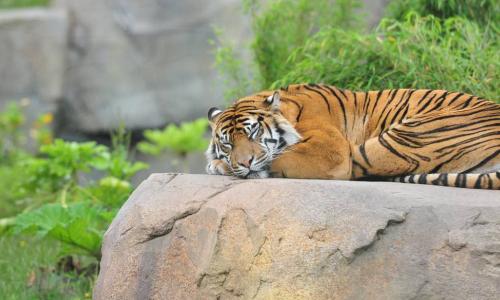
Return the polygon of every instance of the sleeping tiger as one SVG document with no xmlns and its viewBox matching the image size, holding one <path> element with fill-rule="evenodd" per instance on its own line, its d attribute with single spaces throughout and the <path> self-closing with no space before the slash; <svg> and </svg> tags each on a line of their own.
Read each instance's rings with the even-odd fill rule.
<svg viewBox="0 0 500 300">
<path fill-rule="evenodd" d="M 300 84 L 288 86 L 277 91 L 265 91 L 240 99 L 224 111 L 214 108 L 209 109 L 208 117 L 212 130 L 212 139 L 206 152 L 208 163 L 206 170 L 210 174 L 232 175 L 243 178 L 261 178 L 272 177 L 351 180 L 380 179 L 401 182 L 471 188 L 500 189 L 500 105 L 476 96 L 442 90 L 398 89 L 364 92 L 354 92 L 323 84 Z"/>
</svg>

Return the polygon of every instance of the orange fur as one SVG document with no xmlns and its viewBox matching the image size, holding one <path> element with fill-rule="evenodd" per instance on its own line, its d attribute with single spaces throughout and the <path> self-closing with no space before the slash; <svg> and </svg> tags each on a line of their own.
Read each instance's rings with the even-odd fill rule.
<svg viewBox="0 0 500 300">
<path fill-rule="evenodd" d="M 279 91 L 279 95 L 273 95 L 273 91 L 266 91 L 240 99 L 232 106 L 211 119 L 214 137 L 207 153 L 209 163 L 208 172 L 215 174 L 232 174 L 242 177 L 279 177 L 335 179 L 358 179 L 372 176 L 394 178 L 399 181 L 468 187 L 500 189 L 500 105 L 471 95 L 441 90 L 419 90 L 403 89 L 363 92 L 355 92 L 339 89 L 333 86 L 310 84 L 292 85 Z M 267 165 L 260 170 L 248 169 L 247 176 L 244 165 L 255 158 L 264 157 L 270 144 L 263 145 L 261 140 L 249 135 L 252 126 L 262 127 L 262 134 L 269 137 L 267 128 L 273 131 L 277 126 L 283 132 L 297 135 L 297 140 L 293 139 L 275 155 L 268 157 Z M 219 159 L 211 154 L 219 142 L 216 137 L 225 134 L 232 148 L 227 158 L 219 155 Z M 210 171 L 210 163 L 225 169 L 219 172 Z M 494 172 L 482 176 L 469 174 L 486 170 Z M 446 173 L 470 173 L 461 176 Z M 261 116 L 261 121 L 257 120 L 254 116 Z"/>
</svg>

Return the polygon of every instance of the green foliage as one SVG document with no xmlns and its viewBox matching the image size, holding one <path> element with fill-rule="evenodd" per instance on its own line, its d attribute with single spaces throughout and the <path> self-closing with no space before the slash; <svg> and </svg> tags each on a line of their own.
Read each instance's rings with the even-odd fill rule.
<svg viewBox="0 0 500 300">
<path fill-rule="evenodd" d="M 9 8 L 34 7 L 32 6 L 47 6 L 50 4 L 51 0 L 0 0 L 0 9 Z"/>
<path fill-rule="evenodd" d="M 326 1 L 270 0 L 265 5 L 256 0 L 245 0 L 245 7 L 252 15 L 252 22 L 255 36 L 252 48 L 258 72 L 249 77 L 262 78 L 261 84 L 255 86 L 253 91 L 278 87 L 293 83 L 315 82 L 332 84 L 344 88 L 359 90 L 370 90 L 392 88 L 432 88 L 466 92 L 498 101 L 500 52 L 499 38 L 500 24 L 499 2 L 491 0 L 468 1 L 462 0 L 447 1 L 439 0 L 396 0 L 391 2 L 388 13 L 392 18 L 382 20 L 377 29 L 372 32 L 364 31 L 348 1 L 339 1 L 334 5 Z M 230 58 L 233 52 L 226 52 L 226 63 L 232 66 L 231 72 L 227 72 L 228 67 L 222 68 L 229 78 L 245 72 L 237 72 L 242 63 L 235 63 Z M 232 94 L 249 94 L 245 85 L 237 84 L 243 80 L 234 80 L 228 86 Z"/>
<path fill-rule="evenodd" d="M 480 24 L 490 24 L 494 23 L 498 25 L 500 21 L 500 1 L 496 0 L 396 0 L 389 3 L 387 10 L 387 16 L 401 21 L 405 19 L 409 11 L 412 11 L 424 16 L 431 14 L 441 19 L 445 19 L 458 16 L 463 17 Z"/>
<path fill-rule="evenodd" d="M 20 107 L 16 103 L 12 102 L 7 105 L 4 111 L 0 112 L 0 163 L 3 162 L 4 163 L 11 158 L 11 156 L 16 154 L 17 151 L 20 147 L 23 141 L 22 131 L 21 128 L 25 121 L 23 113 Z"/>
<path fill-rule="evenodd" d="M 162 130 L 146 130 L 144 133 L 146 140 L 138 144 L 138 149 L 144 153 L 157 155 L 158 154 L 165 150 L 171 150 L 178 154 L 183 156 L 190 152 L 199 151 L 204 151 L 208 145 L 208 141 L 204 137 L 208 126 L 208 122 L 204 117 L 191 122 L 182 123 L 178 126 L 174 124 L 170 124 Z"/>
<path fill-rule="evenodd" d="M 322 28 L 339 27 L 353 29 L 362 27 L 361 17 L 355 12 L 360 6 L 361 1 L 355 0 L 319 0 L 315 1 L 303 0 L 279 0 L 262 2 L 258 0 L 245 0 L 244 5 L 245 9 L 252 17 L 252 27 L 255 37 L 251 44 L 254 61 L 248 65 L 244 63 L 233 43 L 223 40 L 219 31 L 215 52 L 216 67 L 225 80 L 226 88 L 226 99 L 233 100 L 256 90 L 270 87 L 272 83 L 289 72 L 290 68 L 288 61 L 289 57 L 297 47 L 302 47 L 310 37 Z"/>
<path fill-rule="evenodd" d="M 473 22 L 460 18 L 451 18 L 443 22 L 432 16 L 422 17 L 412 14 L 403 22 L 386 19 L 381 24 L 376 33 L 364 34 L 334 28 L 323 30 L 311 38 L 305 45 L 294 52 L 290 57 L 288 63 L 292 70 L 274 83 L 273 88 L 291 83 L 304 82 L 318 82 L 334 84 L 343 88 L 362 90 L 409 87 L 444 89 L 467 92 L 495 100 L 498 96 L 499 87 L 500 48 L 495 34 L 485 34 L 485 30 Z M 493 27 L 486 30 L 495 30 Z"/>
<path fill-rule="evenodd" d="M 40 153 L 44 156 L 31 158 L 25 162 L 27 173 L 27 179 L 24 186 L 31 192 L 38 192 L 45 191 L 54 192 L 62 189 L 66 186 L 76 184 L 78 180 L 77 176 L 79 172 L 88 172 L 93 168 L 104 169 L 109 162 L 110 155 L 105 146 L 98 145 L 94 142 L 79 143 L 75 142 L 68 142 L 58 139 L 53 144 L 45 145 L 40 148 Z"/>
<path fill-rule="evenodd" d="M 22 191 L 18 188 L 20 183 L 24 178 L 24 168 L 19 162 L 15 161 L 8 164 L 0 164 L 0 189 L 1 193 L 0 198 L 0 218 L 6 218 L 14 215 L 21 211 L 25 206 L 22 199 L 24 195 Z M 0 220 L 0 235 L 2 231 L 2 225 Z"/>
<path fill-rule="evenodd" d="M 88 255 L 99 258 L 100 252 L 101 237 L 105 229 L 120 206 L 125 201 L 132 190 L 132 186 L 127 180 L 138 171 L 147 167 L 145 163 L 133 163 L 128 160 L 127 146 L 123 145 L 123 139 L 115 136 L 113 150 L 93 142 L 80 143 L 55 140 L 53 144 L 45 145 L 40 148 L 41 157 L 28 158 L 25 164 L 25 173 L 21 186 L 26 198 L 33 197 L 32 202 L 27 211 L 16 216 L 13 222 L 8 224 L 11 228 L 11 232 L 18 235 L 32 233 L 41 238 L 47 237 L 60 241 L 65 247 L 66 253 Z M 82 172 L 89 172 L 97 170 L 104 172 L 103 177 L 96 182 L 88 181 L 83 185 L 78 175 Z"/>
<path fill-rule="evenodd" d="M 142 162 L 132 162 L 129 160 L 130 140 L 130 133 L 126 132 L 125 128 L 122 125 L 117 131 L 113 133 L 111 137 L 112 141 L 112 151 L 105 154 L 105 159 L 101 161 L 101 165 L 96 167 L 106 171 L 109 178 L 114 178 L 118 180 L 128 180 L 139 171 L 146 169 L 150 166 Z"/>
<path fill-rule="evenodd" d="M 111 148 L 91 142 L 80 143 L 61 140 L 52 141 L 52 135 L 46 126 L 52 122 L 53 115 L 46 114 L 37 119 L 30 130 L 31 135 L 41 144 L 36 155 L 30 154 L 22 150 L 25 134 L 22 128 L 24 116 L 20 106 L 12 105 L 4 112 L 0 112 L 0 118 L 2 141 L 6 141 L 1 148 L 4 153 L 9 153 L 9 158 L 0 160 L 0 231 L 0 243 L 3 248 L 16 247 L 3 241 L 28 238 L 31 243 L 51 248 L 53 260 L 50 267 L 40 267 L 42 260 L 33 261 L 29 275 L 23 274 L 20 283 L 10 283 L 15 286 L 30 286 L 26 291 L 16 291 L 14 295 L 34 295 L 26 298 L 65 298 L 66 294 L 61 289 L 67 290 L 69 294 L 80 295 L 90 298 L 90 289 L 95 276 L 94 270 L 100 258 L 100 248 L 104 231 L 120 207 L 130 194 L 133 188 L 129 180 L 137 172 L 149 166 L 141 162 L 131 162 L 129 155 L 130 136 L 122 128 L 113 134 Z M 8 264 L 6 275 L 0 274 L 0 290 L 11 291 L 3 286 L 3 281 L 9 282 L 11 277 L 16 277 L 18 270 L 10 265 L 20 265 L 25 257 L 21 256 L 7 262 L 0 261 L 0 265 Z M 55 265 L 77 260 L 78 265 L 72 265 L 61 270 Z M 91 272 L 86 275 L 72 274 L 81 272 L 81 261 L 86 261 L 85 272 Z M 71 288 L 64 284 L 64 280 L 78 280 Z M 83 173 L 93 173 L 92 177 L 101 176 L 96 180 L 92 180 Z"/>
<path fill-rule="evenodd" d="M 279 0 L 271 1 L 261 14 L 254 14 L 252 25 L 255 36 L 252 48 L 263 80 L 262 85 L 267 87 L 288 72 L 289 68 L 288 59 L 290 55 L 297 47 L 301 47 L 306 43 L 310 36 L 322 28 L 338 27 L 353 28 L 359 26 L 359 18 L 353 10 L 359 6 L 359 1 L 335 0 L 319 0 L 315 1 L 303 0 Z"/>
<path fill-rule="evenodd" d="M 107 219 L 105 214 L 103 214 L 99 208 L 88 203 L 73 203 L 69 205 L 65 205 L 58 203 L 46 204 L 35 210 L 23 213 L 17 216 L 13 225 L 13 233 L 18 235 L 22 233 L 34 233 L 39 238 L 50 237 L 63 243 L 68 248 L 64 251 L 69 254 L 81 253 L 96 257 L 100 257 L 100 248 L 103 228 L 107 225 Z"/>
</svg>

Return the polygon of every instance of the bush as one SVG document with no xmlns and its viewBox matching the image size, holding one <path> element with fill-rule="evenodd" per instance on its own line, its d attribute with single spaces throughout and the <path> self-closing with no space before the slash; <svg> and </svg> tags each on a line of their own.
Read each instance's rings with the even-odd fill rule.
<svg viewBox="0 0 500 300">
<path fill-rule="evenodd" d="M 239 51 L 231 41 L 224 41 L 222 33 L 218 31 L 218 41 L 215 45 L 215 63 L 227 86 L 225 96 L 227 100 L 233 100 L 259 89 L 270 87 L 272 83 L 289 72 L 290 68 L 287 61 L 296 48 L 304 46 L 308 39 L 322 28 L 339 27 L 353 29 L 362 27 L 362 18 L 356 14 L 356 9 L 362 5 L 360 0 L 279 0 L 263 2 L 258 0 L 243 0 L 246 13 L 252 16 L 252 27 L 255 37 L 250 44 L 254 60 L 249 64 L 245 64 L 239 55 Z"/>
<path fill-rule="evenodd" d="M 383 19 L 374 32 L 365 32 L 360 24 L 346 21 L 355 20 L 356 13 L 349 5 L 349 1 L 339 1 L 334 5 L 327 1 L 274 0 L 263 6 L 259 6 L 259 1 L 246 1 L 253 18 L 254 39 L 252 46 L 256 74 L 250 74 L 249 78 L 262 78 L 249 92 L 248 85 L 237 85 L 249 81 L 242 77 L 237 80 L 227 80 L 231 94 L 239 97 L 263 89 L 276 88 L 292 83 L 314 82 L 331 84 L 356 90 L 368 90 L 392 88 L 432 88 L 466 92 L 498 101 L 500 52 L 499 37 L 500 26 L 498 8 L 498 1 L 489 0 L 473 1 L 457 0 L 453 1 L 431 0 L 393 0 L 387 11 L 390 18 Z M 229 64 L 234 61 L 239 63 L 220 68 L 220 72 L 228 78 L 248 73 L 248 69 L 237 71 L 238 67 L 243 65 L 233 49 L 224 53 L 227 59 L 224 63 Z M 225 49 L 221 45 L 217 55 Z M 342 12 L 344 19 L 338 16 Z"/>
<path fill-rule="evenodd" d="M 101 237 L 116 212 L 132 191 L 132 186 L 127 180 L 138 171 L 148 167 L 142 162 L 131 163 L 128 159 L 125 145 L 117 145 L 111 150 L 104 146 L 92 142 L 80 143 L 55 140 L 53 144 L 42 146 L 40 150 L 41 157 L 27 158 L 24 162 L 24 175 L 19 186 L 25 199 L 30 200 L 27 211 L 14 217 L 10 224 L 11 228 L 10 232 L 16 235 L 23 234 L 34 234 L 40 238 L 48 238 L 59 241 L 64 247 L 65 252 L 60 255 L 84 254 L 92 256 L 98 259 L 100 254 Z M 104 172 L 101 179 L 97 181 L 87 180 L 83 183 L 79 176 L 82 172 L 89 172 L 95 170 Z"/>
<path fill-rule="evenodd" d="M 190 122 L 185 122 L 179 125 L 171 124 L 167 126 L 162 130 L 148 130 L 144 131 L 145 141 L 139 143 L 138 148 L 141 152 L 154 155 L 157 155 L 166 150 L 170 150 L 181 156 L 184 156 L 190 152 L 203 151 L 208 147 L 208 141 L 204 138 L 208 125 L 208 120 L 205 118 L 201 118 Z"/>
<path fill-rule="evenodd" d="M 360 27 L 360 19 L 354 11 L 360 6 L 360 1 L 342 0 L 319 0 L 315 1 L 303 0 L 281 0 L 277 1 L 271 1 L 268 5 L 260 14 L 254 9 L 252 26 L 255 36 L 252 46 L 256 62 L 259 68 L 263 86 L 269 86 L 277 79 L 289 72 L 288 58 L 297 47 L 302 47 L 308 41 L 309 37 L 322 28 L 330 27 L 351 29 Z"/>
<path fill-rule="evenodd" d="M 475 23 L 459 17 L 447 19 L 444 23 L 434 16 L 422 17 L 415 14 L 409 16 L 405 22 L 387 19 L 383 21 L 376 32 L 372 34 L 362 34 L 335 28 L 323 30 L 314 36 L 301 48 L 295 51 L 289 58 L 288 62 L 291 70 L 272 85 L 273 89 L 294 82 L 319 82 L 332 84 L 345 88 L 362 90 L 409 87 L 443 89 L 467 92 L 490 99 L 497 99 L 500 86 L 499 68 L 500 64 L 500 48 L 495 34 L 485 34 L 496 29 L 489 27 L 485 30 Z"/>
</svg>

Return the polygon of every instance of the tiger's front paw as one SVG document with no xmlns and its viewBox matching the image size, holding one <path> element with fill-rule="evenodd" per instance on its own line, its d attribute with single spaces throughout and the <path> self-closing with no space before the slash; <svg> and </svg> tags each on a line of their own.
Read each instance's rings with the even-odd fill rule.
<svg viewBox="0 0 500 300">
<path fill-rule="evenodd" d="M 206 170 L 207 174 L 214 175 L 230 175 L 229 169 L 227 165 L 224 161 L 220 160 L 213 160 L 208 163 Z"/>
<path fill-rule="evenodd" d="M 252 171 L 244 178 L 249 179 L 256 179 L 269 178 L 270 176 L 269 172 L 267 171 Z"/>
</svg>

